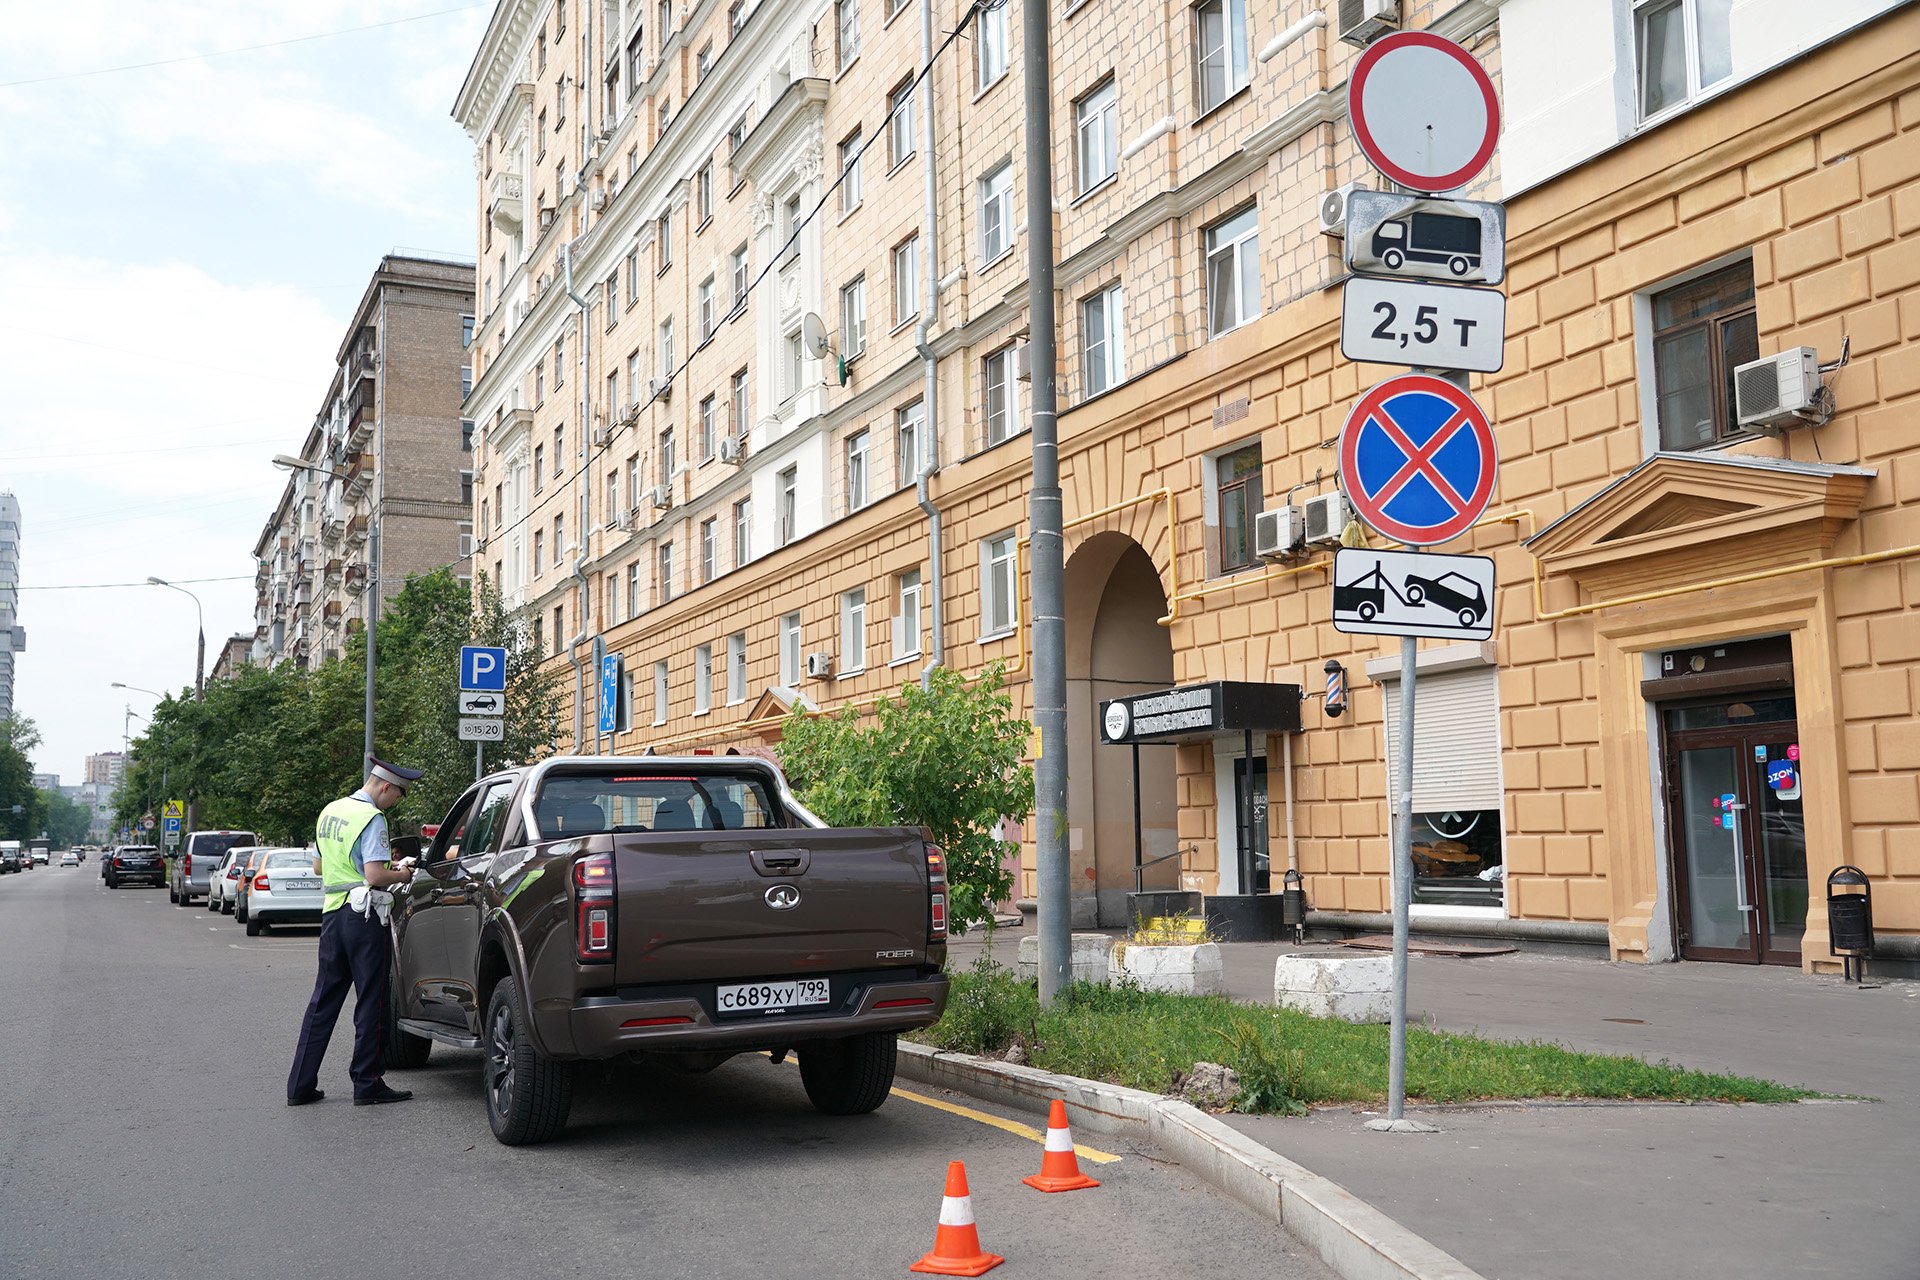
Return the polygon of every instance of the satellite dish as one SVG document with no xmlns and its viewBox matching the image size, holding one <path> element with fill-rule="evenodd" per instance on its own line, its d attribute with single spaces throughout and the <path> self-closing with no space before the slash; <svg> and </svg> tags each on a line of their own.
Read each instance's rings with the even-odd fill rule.
<svg viewBox="0 0 1920 1280">
<path fill-rule="evenodd" d="M 804 315 L 802 323 L 802 334 L 803 346 L 811 357 L 817 359 L 824 358 L 829 350 L 828 336 L 821 318 L 815 313 L 809 312 Z"/>
</svg>

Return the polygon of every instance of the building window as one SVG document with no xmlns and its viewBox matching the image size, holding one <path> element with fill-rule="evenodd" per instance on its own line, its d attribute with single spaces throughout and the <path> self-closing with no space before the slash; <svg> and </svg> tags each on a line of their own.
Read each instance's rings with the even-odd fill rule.
<svg viewBox="0 0 1920 1280">
<path fill-rule="evenodd" d="M 784 346 L 785 362 L 785 398 L 790 400 L 802 389 L 803 363 L 803 345 L 802 336 L 798 331 L 787 336 Z"/>
<path fill-rule="evenodd" d="M 669 540 L 661 543 L 657 549 L 658 569 L 658 599 L 663 604 L 670 602 L 674 597 L 674 568 L 673 543 Z"/>
<path fill-rule="evenodd" d="M 630 621 L 638 617 L 643 608 L 643 597 L 641 587 L 641 563 L 636 560 L 628 565 L 627 578 L 628 607 L 627 618 Z"/>
<path fill-rule="evenodd" d="M 606 380 L 606 402 L 610 419 L 617 421 L 622 415 L 622 408 L 620 400 L 620 376 L 617 367 L 615 372 L 609 373 Z"/>
<path fill-rule="evenodd" d="M 896 167 L 912 154 L 915 145 L 914 141 L 913 80 L 910 76 L 898 84 L 888 96 L 888 111 L 889 167 Z"/>
<path fill-rule="evenodd" d="M 1246 85 L 1248 76 L 1248 58 L 1244 0 L 1205 0 L 1194 8 L 1198 107 L 1202 114 L 1214 109 Z"/>
<path fill-rule="evenodd" d="M 672 319 L 662 321 L 659 327 L 658 353 L 659 357 L 659 377 L 663 380 L 670 378 L 675 370 L 674 353 L 674 328 Z"/>
<path fill-rule="evenodd" d="M 1257 206 L 1249 206 L 1207 227 L 1204 233 L 1210 333 L 1216 337 L 1257 318 L 1260 308 L 1258 246 Z"/>
<path fill-rule="evenodd" d="M 474 445 L 474 438 L 476 430 L 476 425 L 473 419 L 463 418 L 460 423 L 461 441 L 462 452 L 472 452 Z"/>
<path fill-rule="evenodd" d="M 1087 396 L 1097 395 L 1119 384 L 1125 377 L 1124 348 L 1124 302 L 1122 285 L 1115 283 L 1082 300 L 1080 306 L 1083 385 Z"/>
<path fill-rule="evenodd" d="M 1014 629 L 1016 535 L 1011 531 L 984 540 L 982 544 L 982 612 L 983 637 L 1002 634 Z"/>
<path fill-rule="evenodd" d="M 1015 364 L 1017 347 L 1009 346 L 986 357 L 983 363 L 984 418 L 986 443 L 990 446 L 1004 442 L 1022 429 Z"/>
<path fill-rule="evenodd" d="M 564 386 L 564 336 L 556 338 L 553 351 L 553 385 L 557 391 Z"/>
<path fill-rule="evenodd" d="M 611 526 L 617 523 L 621 512 L 619 501 L 619 473 L 617 468 L 610 468 L 606 476 L 606 511 L 605 520 L 607 525 Z M 617 616 L 614 611 L 609 610 L 609 618 Z"/>
<path fill-rule="evenodd" d="M 749 274 L 749 259 L 748 246 L 743 244 L 731 254 L 731 271 L 733 294 L 733 310 L 737 311 L 745 306 L 750 285 Z"/>
<path fill-rule="evenodd" d="M 717 531 L 717 517 L 709 517 L 700 522 L 699 535 L 700 579 L 702 583 L 711 582 L 716 575 Z"/>
<path fill-rule="evenodd" d="M 788 688 L 798 687 L 801 664 L 801 616 L 798 612 L 782 616 L 779 623 L 779 683 Z"/>
<path fill-rule="evenodd" d="M 840 675 L 847 675 L 864 669 L 866 662 L 866 599 L 864 587 L 842 593 L 840 613 L 840 645 L 838 671 Z"/>
<path fill-rule="evenodd" d="M 462 334 L 462 344 L 463 350 L 472 346 L 475 330 L 475 317 L 469 314 L 461 316 Z"/>
<path fill-rule="evenodd" d="M 1076 152 L 1079 192 L 1086 193 L 1113 177 L 1117 170 L 1117 88 L 1114 80 L 1110 79 L 1074 103 L 1076 142 Z"/>
<path fill-rule="evenodd" d="M 1011 163 L 1002 164 L 979 181 L 982 260 L 991 263 L 1011 249 L 1013 210 L 1013 189 Z"/>
<path fill-rule="evenodd" d="M 618 296 L 618 271 L 606 278 L 604 285 L 604 301 L 605 329 L 612 330 L 618 322 L 619 315 Z"/>
<path fill-rule="evenodd" d="M 895 422 L 897 473 L 897 485 L 903 488 L 916 483 L 921 469 L 921 442 L 925 419 L 923 400 L 917 399 L 896 411 Z"/>
<path fill-rule="evenodd" d="M 850 513 L 858 510 L 867 504 L 869 497 L 868 476 L 870 433 L 863 429 L 848 436 L 846 442 L 846 480 L 847 508 Z"/>
<path fill-rule="evenodd" d="M 535 445 L 533 452 L 533 464 L 532 468 L 533 482 L 533 491 L 538 494 L 544 487 L 544 477 L 545 453 L 543 445 Z"/>
<path fill-rule="evenodd" d="M 638 405 L 645 400 L 640 352 L 636 349 L 628 355 L 626 365 L 629 403 Z"/>
<path fill-rule="evenodd" d="M 658 271 L 663 273 L 670 267 L 672 260 L 672 215 L 670 210 L 660 214 L 657 220 L 657 249 Z"/>
<path fill-rule="evenodd" d="M 694 657 L 695 688 L 694 693 L 694 711 L 696 715 L 710 712 L 712 699 L 712 647 L 704 644 L 696 647 Z"/>
<path fill-rule="evenodd" d="M 864 292 L 864 276 L 860 276 L 842 287 L 840 301 L 841 307 L 840 342 L 842 360 L 851 360 L 863 352 L 866 334 L 866 306 Z"/>
<path fill-rule="evenodd" d="M 839 143 L 840 179 L 840 210 L 843 216 L 857 208 L 862 203 L 861 158 L 862 132 L 858 128 Z"/>
<path fill-rule="evenodd" d="M 859 0 L 837 0 L 838 68 L 843 70 L 859 55 L 861 39 Z"/>
<path fill-rule="evenodd" d="M 737 0 L 728 8 L 728 32 L 730 40 L 738 35 L 744 26 L 746 11 L 746 6 L 744 0 Z"/>
<path fill-rule="evenodd" d="M 1700 94 L 1704 89 L 1728 78 L 1732 72 L 1730 21 L 1732 0 L 1635 0 L 1633 9 L 1638 103 L 1641 118 L 1653 117 Z"/>
<path fill-rule="evenodd" d="M 1220 542 L 1219 566 L 1222 573 L 1251 567 L 1254 563 L 1253 532 L 1255 517 L 1263 508 L 1261 448 L 1257 443 L 1236 450 L 1215 460 Z"/>
<path fill-rule="evenodd" d="M 696 182 L 696 209 L 699 228 L 704 228 L 711 220 L 713 208 L 713 166 L 710 160 L 698 170 Z"/>
<path fill-rule="evenodd" d="M 751 498 L 738 500 L 733 507 L 733 563 L 736 568 L 746 565 L 752 559 L 751 526 Z"/>
<path fill-rule="evenodd" d="M 554 654 L 558 655 L 564 652 L 566 647 L 564 627 L 564 605 L 556 605 L 553 610 L 553 634 Z"/>
<path fill-rule="evenodd" d="M 626 482 L 630 506 L 637 510 L 642 496 L 640 478 L 640 459 L 638 454 L 629 455 L 626 466 Z"/>
<path fill-rule="evenodd" d="M 556 515 L 553 522 L 552 539 L 552 548 L 553 562 L 556 569 L 560 566 L 566 547 L 564 516 Z"/>
<path fill-rule="evenodd" d="M 698 286 L 697 297 L 697 308 L 699 331 L 699 341 L 703 344 L 712 337 L 716 322 L 715 280 L 710 276 Z"/>
<path fill-rule="evenodd" d="M 660 433 L 659 441 L 660 480 L 663 485 L 671 485 L 677 473 L 677 453 L 675 433 L 671 427 Z"/>
<path fill-rule="evenodd" d="M 545 368 L 544 363 L 536 363 L 534 370 L 534 396 L 536 409 L 544 404 L 545 388 Z"/>
<path fill-rule="evenodd" d="M 670 676 L 668 663 L 664 661 L 654 663 L 653 682 L 653 696 L 654 704 L 653 725 L 664 725 L 668 720 L 670 701 Z"/>
<path fill-rule="evenodd" d="M 750 396 L 748 370 L 744 368 L 736 371 L 731 380 L 730 397 L 730 428 L 737 442 L 744 444 L 750 415 Z"/>
<path fill-rule="evenodd" d="M 977 11 L 975 39 L 979 89 L 984 89 L 998 81 L 1008 69 L 1008 6 L 1002 4 L 991 7 L 982 7 Z"/>
<path fill-rule="evenodd" d="M 536 37 L 536 70 L 543 73 L 547 66 L 547 35 L 543 32 Z M 544 132 L 545 124 L 545 115 L 543 111 L 540 118 L 542 132 Z"/>
<path fill-rule="evenodd" d="M 892 252 L 893 320 L 896 327 L 918 315 L 917 287 L 918 265 L 918 239 L 916 234 L 896 245 Z"/>
<path fill-rule="evenodd" d="M 1660 444 L 1662 450 L 1685 450 L 1707 447 L 1738 433 L 1731 377 L 1736 366 L 1759 359 L 1752 264 L 1746 261 L 1655 294 L 1651 297 L 1655 391 Z"/>
<path fill-rule="evenodd" d="M 777 475 L 777 498 L 778 542 L 783 546 L 793 541 L 797 534 L 797 467 L 788 467 Z"/>
<path fill-rule="evenodd" d="M 1412 793 L 1413 903 L 1500 908 L 1505 898 L 1499 708 L 1496 669 L 1480 666 L 1433 673 L 1421 671 L 1415 701 L 1414 765 Z M 1381 682 L 1383 720 L 1389 760 L 1397 757 L 1403 720 L 1397 668 L 1386 673 Z M 1397 788 L 1388 770 L 1389 806 Z"/>
<path fill-rule="evenodd" d="M 727 683 L 728 705 L 736 705 L 745 701 L 747 688 L 747 667 L 746 638 L 744 632 L 736 632 L 728 637 L 728 662 Z"/>
<path fill-rule="evenodd" d="M 708 395 L 702 399 L 699 408 L 698 427 L 700 454 L 702 461 L 714 457 L 718 415 L 717 395 Z"/>
<path fill-rule="evenodd" d="M 543 162 L 546 154 L 547 120 L 547 113 L 543 110 L 538 114 L 536 133 L 536 150 L 535 163 Z"/>
<path fill-rule="evenodd" d="M 702 46 L 697 55 L 695 68 L 696 84 L 703 82 L 711 70 L 714 56 L 712 41 L 708 41 Z"/>
<path fill-rule="evenodd" d="M 626 258 L 626 275 L 628 296 L 630 305 L 637 301 L 639 292 L 639 254 L 637 248 L 628 254 Z"/>
<path fill-rule="evenodd" d="M 899 575 L 896 581 L 896 610 L 893 622 L 892 651 L 894 661 L 917 655 L 921 652 L 921 613 L 922 591 L 920 570 L 915 569 Z"/>
</svg>

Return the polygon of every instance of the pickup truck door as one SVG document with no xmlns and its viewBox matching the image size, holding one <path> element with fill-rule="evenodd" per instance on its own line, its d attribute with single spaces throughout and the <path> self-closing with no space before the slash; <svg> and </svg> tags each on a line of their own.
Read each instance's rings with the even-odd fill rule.
<svg viewBox="0 0 1920 1280">
<path fill-rule="evenodd" d="M 399 994 L 400 1016 L 442 1021 L 455 1020 L 446 1010 L 445 988 L 449 973 L 443 926 L 444 913 L 437 910 L 458 874 L 458 856 L 477 804 L 485 789 L 484 783 L 473 787 L 455 803 L 409 883 L 396 887 L 393 914 L 396 943 L 394 985 Z"/>
<path fill-rule="evenodd" d="M 460 845 L 432 909 L 435 933 L 442 951 L 441 981 L 436 984 L 435 1006 L 430 1016 L 469 1031 L 478 1030 L 477 971 L 480 926 L 485 907 L 485 876 L 497 853 L 503 829 L 508 825 L 509 803 L 518 786 L 518 777 L 490 780 L 484 784 Z"/>
</svg>

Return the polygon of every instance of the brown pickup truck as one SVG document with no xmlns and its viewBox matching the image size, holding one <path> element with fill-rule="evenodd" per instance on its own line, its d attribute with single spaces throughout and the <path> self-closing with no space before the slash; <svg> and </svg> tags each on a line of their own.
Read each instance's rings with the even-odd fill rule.
<svg viewBox="0 0 1920 1280">
<path fill-rule="evenodd" d="M 792 797 L 776 767 L 751 757 L 563 757 L 493 774 L 462 795 L 428 845 L 410 882 L 394 889 L 390 1067 L 423 1066 L 434 1041 L 483 1050 L 485 1103 L 494 1136 L 510 1146 L 545 1141 L 564 1129 L 572 1096 L 571 1062 L 631 1055 L 703 1072 L 744 1051 L 796 1052 L 807 1096 L 820 1111 L 843 1116 L 871 1111 L 885 1100 L 894 1077 L 897 1033 L 936 1022 L 945 1008 L 946 890 L 943 856 L 914 829 L 830 829 Z"/>
</svg>

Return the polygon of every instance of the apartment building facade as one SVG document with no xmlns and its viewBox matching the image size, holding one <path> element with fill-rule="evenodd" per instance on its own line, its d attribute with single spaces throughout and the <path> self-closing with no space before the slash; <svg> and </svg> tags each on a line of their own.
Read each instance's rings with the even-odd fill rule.
<svg viewBox="0 0 1920 1280">
<path fill-rule="evenodd" d="M 0 720 L 10 719 L 13 713 L 15 688 L 16 655 L 26 649 L 26 632 L 18 617 L 20 572 L 21 513 L 17 498 L 10 492 L 0 493 Z"/>
<path fill-rule="evenodd" d="M 305 433 L 279 500 L 256 542 L 256 624 L 247 660 L 260 665 L 292 660 L 310 668 L 343 651 L 345 637 L 364 626 L 368 585 L 377 580 L 382 601 L 400 591 L 408 576 L 452 565 L 464 577 L 470 549 L 472 431 L 460 411 L 471 380 L 466 348 L 471 339 L 474 270 L 470 264 L 394 254 L 384 257 L 365 290 L 336 355 L 336 368 L 315 420 Z"/>
<path fill-rule="evenodd" d="M 1871 877 L 1883 950 L 1911 950 L 1920 926 L 1914 743 L 1914 497 L 1914 229 L 1920 38 L 1913 10 L 1866 0 L 1809 8 L 1512 0 L 1403 6 L 1408 23 L 1464 41 L 1500 82 L 1507 124 L 1495 169 L 1468 194 L 1509 200 L 1506 367 L 1471 384 L 1496 423 L 1503 469 L 1488 520 L 1449 547 L 1496 559 L 1498 632 L 1488 645 L 1423 645 L 1415 912 L 1420 927 L 1492 929 L 1602 945 L 1617 959 L 1695 958 L 1826 966 L 1824 877 L 1850 863 Z M 938 660 L 972 673 L 1001 662 L 1026 706 L 1025 208 L 1017 10 L 936 5 L 926 77 L 920 6 L 891 0 L 792 6 L 505 3 L 497 10 L 455 110 L 474 140 L 482 232 L 475 391 L 478 557 L 564 665 L 596 636 L 624 660 L 612 748 L 766 745 L 788 707 L 863 705 Z M 1323 193 L 1370 179 L 1348 136 L 1337 12 L 1297 0 L 1261 13 L 1221 0 L 1155 15 L 1089 0 L 1056 14 L 1052 49 L 1061 471 L 1066 496 L 1070 815 L 1077 921 L 1122 924 L 1136 856 L 1165 859 L 1145 880 L 1225 894 L 1270 889 L 1294 862 L 1324 920 L 1377 927 L 1388 903 L 1387 746 L 1397 733 L 1397 662 L 1384 644 L 1331 629 L 1327 554 L 1260 558 L 1251 531 L 1257 512 L 1334 488 L 1331 443 L 1364 388 L 1393 371 L 1339 357 L 1339 243 L 1320 226 Z M 1130 759 L 1095 731 L 1102 699 L 1225 679 L 1319 688 L 1329 660 L 1348 669 L 1352 708 L 1337 719 L 1310 705 L 1300 734 L 1205 738 L 1142 751 L 1137 834 Z M 1738 428 L 1729 383 L 1734 365 L 1804 344 L 1835 365 L 1824 424 L 1769 434 Z M 582 749 L 592 749 L 598 682 L 578 676 Z"/>
</svg>

